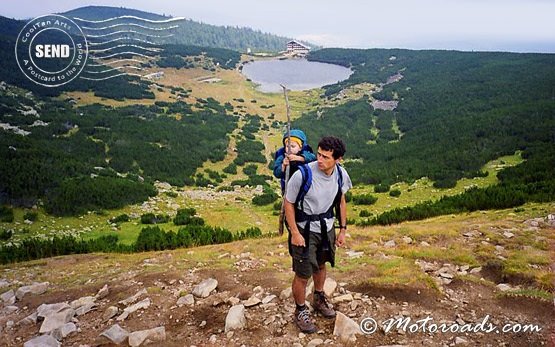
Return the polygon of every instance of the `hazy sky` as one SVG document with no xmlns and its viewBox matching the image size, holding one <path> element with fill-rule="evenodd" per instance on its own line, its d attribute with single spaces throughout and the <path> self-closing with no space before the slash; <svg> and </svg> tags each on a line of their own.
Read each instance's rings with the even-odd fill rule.
<svg viewBox="0 0 555 347">
<path fill-rule="evenodd" d="M 60 12 L 87 5 L 104 5 L 133 8 L 156 13 L 189 18 L 211 24 L 247 26 L 264 31 L 308 41 L 327 47 L 386 48 L 396 47 L 418 49 L 428 48 L 443 49 L 531 52 L 546 52 L 555 53 L 555 0 L 382 0 L 378 1 L 348 0 L 335 1 L 325 0 L 281 0 L 277 1 L 249 0 L 226 1 L 222 0 L 181 1 L 173 0 L 140 0 L 132 1 L 110 0 L 58 0 L 54 1 L 20 0 L 1 0 L 0 5 L 0 15 L 19 19 Z"/>
</svg>

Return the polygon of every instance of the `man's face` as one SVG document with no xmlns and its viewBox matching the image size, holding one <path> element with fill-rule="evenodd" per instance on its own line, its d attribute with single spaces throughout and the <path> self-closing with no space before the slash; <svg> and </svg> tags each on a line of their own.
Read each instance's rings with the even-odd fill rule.
<svg viewBox="0 0 555 347">
<path fill-rule="evenodd" d="M 337 159 L 337 160 L 333 158 L 333 150 L 328 151 L 324 150 L 319 147 L 318 146 L 317 157 L 318 168 L 326 174 L 328 175 L 332 173 L 334 168 L 339 159 Z"/>
</svg>

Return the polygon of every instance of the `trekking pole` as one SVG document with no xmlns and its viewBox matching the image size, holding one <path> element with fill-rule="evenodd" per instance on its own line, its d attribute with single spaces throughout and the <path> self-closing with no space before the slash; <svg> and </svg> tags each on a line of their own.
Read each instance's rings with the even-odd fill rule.
<svg viewBox="0 0 555 347">
<path fill-rule="evenodd" d="M 280 212 L 278 233 L 280 236 L 284 234 L 285 214 L 285 200 L 290 173 L 290 164 L 286 165 L 285 181 L 285 185 L 283 194 L 283 198 Z M 285 155 L 287 156 L 290 152 L 290 142 L 291 138 L 290 133 L 290 109 L 286 87 L 284 85 L 280 85 L 283 89 L 284 97 L 285 97 L 287 120 L 287 147 Z"/>
</svg>

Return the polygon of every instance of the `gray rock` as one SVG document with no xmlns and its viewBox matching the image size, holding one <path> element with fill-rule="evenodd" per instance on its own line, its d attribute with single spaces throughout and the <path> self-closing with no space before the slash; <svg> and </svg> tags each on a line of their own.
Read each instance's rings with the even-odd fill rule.
<svg viewBox="0 0 555 347">
<path fill-rule="evenodd" d="M 5 315 L 8 315 L 15 312 L 19 310 L 19 308 L 17 306 L 9 305 L 3 308 L 1 313 Z"/>
<path fill-rule="evenodd" d="M 253 295 L 247 300 L 242 302 L 245 307 L 251 307 L 257 305 L 261 303 L 261 300 L 257 297 Z"/>
<path fill-rule="evenodd" d="M 332 297 L 332 296 L 335 291 L 337 287 L 337 283 L 333 278 L 327 277 L 324 284 L 324 289 L 323 287 L 326 296 L 328 297 Z"/>
<path fill-rule="evenodd" d="M 4 279 L 0 279 L 0 288 L 8 287 L 10 285 L 10 281 L 9 283 L 8 281 Z"/>
<path fill-rule="evenodd" d="M 353 301 L 354 298 L 353 298 L 352 294 L 346 294 L 342 295 L 332 298 L 332 302 L 334 303 L 349 302 Z"/>
<path fill-rule="evenodd" d="M 71 302 L 70 305 L 74 310 L 76 310 L 80 307 L 84 306 L 91 303 L 95 303 L 96 298 L 91 296 L 85 296 L 87 297 L 82 297 L 78 299 Z"/>
<path fill-rule="evenodd" d="M 421 243 L 420 241 L 420 245 L 424 247 L 428 247 L 431 245 L 427 242 L 425 241 L 422 241 Z"/>
<path fill-rule="evenodd" d="M 117 318 L 118 321 L 122 321 L 126 319 L 129 315 L 130 314 L 140 309 L 145 309 L 149 307 L 151 303 L 150 299 L 148 298 L 139 302 L 124 309 L 123 313 L 119 316 Z"/>
<path fill-rule="evenodd" d="M 506 231 L 503 233 L 504 237 L 509 238 L 511 238 L 515 236 L 514 234 L 508 231 Z"/>
<path fill-rule="evenodd" d="M 146 295 L 147 293 L 146 289 L 143 288 L 143 289 L 138 292 L 134 295 L 125 299 L 120 301 L 119 303 L 126 306 L 138 300 L 142 295 Z"/>
<path fill-rule="evenodd" d="M 124 329 L 119 326 L 119 324 L 115 324 L 100 334 L 101 337 L 105 337 L 106 338 L 111 342 L 115 343 L 116 344 L 121 344 L 127 340 L 129 335 L 129 333 Z"/>
<path fill-rule="evenodd" d="M 262 304 L 266 304 L 269 303 L 277 297 L 278 296 L 271 294 L 273 295 L 269 295 L 264 298 L 263 297 Z"/>
<path fill-rule="evenodd" d="M 347 254 L 349 258 L 354 259 L 356 259 L 362 257 L 364 254 L 363 250 L 358 252 L 353 250 L 348 250 L 350 251 L 346 251 L 346 255 Z"/>
<path fill-rule="evenodd" d="M 117 307 L 113 306 L 110 306 L 104 311 L 103 316 L 103 320 L 108 320 L 114 317 L 118 312 L 119 311 Z"/>
<path fill-rule="evenodd" d="M 27 286 L 23 286 L 18 289 L 16 293 L 16 296 L 18 300 L 20 300 L 24 297 L 29 294 L 39 295 L 42 294 L 48 290 L 49 284 L 48 282 L 43 282 L 41 283 L 35 283 L 31 285 Z"/>
<path fill-rule="evenodd" d="M 93 302 L 90 302 L 80 307 L 76 310 L 76 315 L 79 316 L 83 315 L 89 312 L 94 309 L 97 305 Z"/>
<path fill-rule="evenodd" d="M 107 284 L 105 284 L 98 292 L 95 297 L 99 300 L 105 298 L 109 293 L 109 289 Z"/>
<path fill-rule="evenodd" d="M 498 290 L 503 291 L 503 292 L 511 290 L 512 288 L 511 286 L 507 284 L 501 283 L 496 286 Z"/>
<path fill-rule="evenodd" d="M 344 342 L 356 342 L 356 335 L 361 333 L 359 325 L 355 321 L 341 313 L 342 312 L 337 312 L 333 334 L 339 337 L 340 340 Z"/>
<path fill-rule="evenodd" d="M 30 315 L 24 318 L 17 323 L 20 325 L 35 325 L 37 322 L 37 313 L 35 312 Z"/>
<path fill-rule="evenodd" d="M 321 339 L 317 338 L 312 340 L 307 344 L 307 347 L 315 347 L 320 345 L 324 343 L 325 342 Z"/>
<path fill-rule="evenodd" d="M 209 296 L 211 292 L 217 288 L 218 282 L 216 279 L 210 278 L 203 281 L 199 284 L 194 287 L 192 293 L 195 297 L 205 298 Z"/>
<path fill-rule="evenodd" d="M 453 279 L 454 277 L 455 276 L 451 273 L 447 272 L 440 272 L 438 275 L 443 278 L 449 279 Z"/>
<path fill-rule="evenodd" d="M 177 302 L 177 305 L 180 307 L 187 305 L 189 306 L 194 305 L 195 302 L 194 297 L 192 294 L 187 294 L 187 295 L 180 297 Z"/>
<path fill-rule="evenodd" d="M 0 294 L 0 299 L 7 305 L 12 305 L 15 303 L 16 299 L 15 293 L 13 289 L 11 289 L 1 295 Z"/>
<path fill-rule="evenodd" d="M 159 327 L 151 329 L 133 332 L 129 334 L 129 338 L 128 342 L 131 347 L 136 347 L 141 345 L 144 343 L 166 341 L 165 327 L 161 326 L 163 327 Z"/>
<path fill-rule="evenodd" d="M 73 322 L 69 322 L 60 328 L 56 329 L 51 332 L 51 335 L 59 341 L 66 337 L 72 333 L 77 332 L 77 328 L 75 324 Z"/>
<path fill-rule="evenodd" d="M 404 243 L 408 244 L 412 244 L 413 240 L 411 237 L 406 236 L 405 235 L 402 239 Z"/>
<path fill-rule="evenodd" d="M 396 244 L 394 240 L 389 240 L 391 241 L 388 241 L 384 243 L 384 247 L 391 248 L 396 246 Z"/>
<path fill-rule="evenodd" d="M 292 288 L 290 287 L 288 287 L 281 291 L 280 296 L 279 296 L 281 300 L 285 300 L 291 297 L 292 293 Z"/>
<path fill-rule="evenodd" d="M 70 305 L 64 302 L 60 303 L 48 304 L 43 304 L 38 307 L 37 310 L 37 314 L 38 318 L 44 319 L 48 316 L 67 309 L 71 309 Z"/>
<path fill-rule="evenodd" d="M 36 337 L 24 343 L 23 347 L 59 347 L 60 343 L 53 337 L 49 335 L 43 335 Z"/>
<path fill-rule="evenodd" d="M 245 309 L 244 305 L 240 304 L 231 307 L 226 317 L 225 324 L 225 332 L 237 329 L 242 329 L 246 326 Z"/>
<path fill-rule="evenodd" d="M 43 334 L 44 333 L 48 333 L 56 329 L 63 327 L 66 323 L 70 322 L 75 314 L 75 310 L 70 307 L 49 315 L 45 317 L 43 322 L 40 328 L 39 333 Z"/>
<path fill-rule="evenodd" d="M 467 344 L 469 342 L 463 338 L 459 337 L 456 337 L 455 340 L 455 345 Z"/>
</svg>

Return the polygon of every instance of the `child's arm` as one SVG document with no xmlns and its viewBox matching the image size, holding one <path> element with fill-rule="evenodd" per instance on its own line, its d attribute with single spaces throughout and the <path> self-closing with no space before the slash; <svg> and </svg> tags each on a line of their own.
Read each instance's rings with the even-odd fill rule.
<svg viewBox="0 0 555 347">
<path fill-rule="evenodd" d="M 283 155 L 276 158 L 274 165 L 273 173 L 275 177 L 281 179 L 283 176 L 282 164 L 283 164 L 284 157 Z"/>
<path fill-rule="evenodd" d="M 303 158 L 304 158 L 304 162 L 307 163 L 311 162 L 316 160 L 316 158 L 315 154 L 309 151 L 304 151 L 300 153 Z"/>
</svg>

